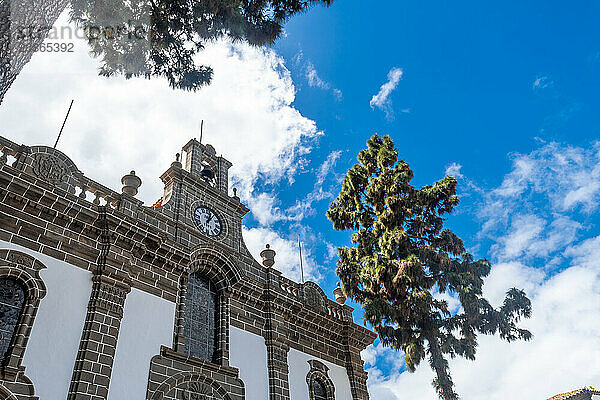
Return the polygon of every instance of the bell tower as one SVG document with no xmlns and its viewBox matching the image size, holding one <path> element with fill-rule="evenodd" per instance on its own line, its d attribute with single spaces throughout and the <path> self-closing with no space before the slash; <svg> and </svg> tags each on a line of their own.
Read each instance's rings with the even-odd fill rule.
<svg viewBox="0 0 600 400">
<path fill-rule="evenodd" d="M 234 188 L 233 196 L 229 196 L 228 170 L 233 164 L 217 154 L 213 146 L 209 144 L 204 145 L 195 139 L 191 139 L 182 147 L 183 157 L 177 154 L 176 159 L 167 170 L 161 176 L 164 186 L 164 193 L 159 205 L 152 208 L 156 213 L 162 214 L 173 221 L 174 226 L 170 239 L 193 248 L 201 243 L 220 243 L 234 249 L 239 249 L 243 247 L 241 232 L 241 219 L 249 210 L 242 204 Z"/>
<path fill-rule="evenodd" d="M 183 146 L 183 150 L 186 154 L 184 169 L 193 175 L 202 179 L 202 180 L 211 184 L 221 192 L 228 193 L 228 170 L 233 164 L 221 156 L 216 156 L 216 152 L 213 146 L 209 144 L 204 145 L 195 139 L 191 139 L 187 144 Z"/>
</svg>

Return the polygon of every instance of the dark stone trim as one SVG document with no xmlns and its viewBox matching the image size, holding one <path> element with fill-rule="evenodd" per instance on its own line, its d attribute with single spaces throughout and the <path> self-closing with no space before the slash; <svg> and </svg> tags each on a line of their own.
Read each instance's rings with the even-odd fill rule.
<svg viewBox="0 0 600 400">
<path fill-rule="evenodd" d="M 313 387 L 314 381 L 318 380 L 325 388 L 326 392 L 327 400 L 335 400 L 335 387 L 328 375 L 329 368 L 318 360 L 309 360 L 308 362 L 311 368 L 307 375 L 306 380 L 308 387 L 310 400 L 314 400 L 314 391 Z"/>
<path fill-rule="evenodd" d="M 101 231 L 98 237 L 98 245 L 100 249 L 95 268 L 93 269 L 92 288 L 82 335 L 67 399 L 72 400 L 106 400 L 108 392 L 118 337 L 126 297 L 131 289 L 131 284 L 128 271 L 123 269 L 124 265 L 111 265 L 108 257 L 111 245 L 111 235 L 109 231 L 104 207 L 99 207 L 99 217 L 97 225 Z"/>
<path fill-rule="evenodd" d="M 245 400 L 245 389 L 244 384 L 239 378 L 239 372 L 236 368 L 221 366 L 181 354 L 162 345 L 160 355 L 154 356 L 151 360 L 146 400 L 193 400 L 207 398 L 218 400 Z"/>
<path fill-rule="evenodd" d="M 47 291 L 39 272 L 46 267 L 40 261 L 29 255 L 19 251 L 2 249 L 0 253 L 0 277 L 11 277 L 22 283 L 25 289 L 25 303 L 14 332 L 11 344 L 8 350 L 6 359 L 0 370 L 0 384 L 5 392 L 13 394 L 7 395 L 7 399 L 26 400 L 33 400 L 38 398 L 34 396 L 35 391 L 32 382 L 25 374 L 25 368 L 22 364 L 23 357 L 40 303 L 45 296 Z"/>
<path fill-rule="evenodd" d="M 179 290 L 177 299 L 173 349 L 178 352 L 185 354 L 185 339 L 184 330 L 187 287 L 189 276 L 195 273 L 199 273 L 211 281 L 217 289 L 218 299 L 218 316 L 216 321 L 216 347 L 213 361 L 220 366 L 229 366 L 229 336 L 231 287 L 240 280 L 240 273 L 235 266 L 210 248 L 201 248 L 192 253 L 193 260 L 183 273 L 180 280 Z"/>
<path fill-rule="evenodd" d="M 267 362 L 269 381 L 269 400 L 290 400 L 290 395 L 288 373 L 289 375 L 288 357 L 289 347 L 287 337 L 287 324 L 283 317 L 282 313 L 277 312 L 276 299 L 274 296 L 274 290 L 281 274 L 278 270 L 269 269 L 267 272 L 267 286 L 264 293 L 265 309 L 266 318 L 264 336 L 267 349 Z"/>
</svg>

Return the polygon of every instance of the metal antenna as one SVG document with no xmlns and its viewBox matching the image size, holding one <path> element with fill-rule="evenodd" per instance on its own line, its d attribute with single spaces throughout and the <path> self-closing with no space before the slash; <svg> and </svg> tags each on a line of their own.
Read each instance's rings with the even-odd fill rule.
<svg viewBox="0 0 600 400">
<path fill-rule="evenodd" d="M 300 261 L 301 277 L 301 281 L 303 285 L 304 283 L 304 278 L 303 263 L 302 252 L 302 248 L 300 238 L 300 234 L 298 234 L 298 241 L 299 249 Z"/>
<path fill-rule="evenodd" d="M 74 100 L 72 100 L 70 104 L 69 108 L 64 120 L 57 138 L 55 143 L 54 145 L 54 149 L 56 149 L 57 145 L 62 133 L 66 122 L 70 113 Z"/>
<path fill-rule="evenodd" d="M 198 142 L 202 143 L 203 131 L 203 125 L 204 121 L 202 120 L 201 119 L 201 124 L 200 141 Z"/>
</svg>

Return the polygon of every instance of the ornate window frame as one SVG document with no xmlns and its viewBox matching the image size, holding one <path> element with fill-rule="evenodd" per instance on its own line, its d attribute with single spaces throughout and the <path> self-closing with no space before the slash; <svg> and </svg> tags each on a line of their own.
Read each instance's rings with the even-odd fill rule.
<svg viewBox="0 0 600 400">
<path fill-rule="evenodd" d="M 25 301 L 12 338 L 0 370 L 0 378 L 3 380 L 14 381 L 19 373 L 23 370 L 22 361 L 25 350 L 41 300 L 45 297 L 47 290 L 45 285 L 39 274 L 41 270 L 47 268 L 40 261 L 29 255 L 19 251 L 14 250 L 0 249 L 0 278 L 12 278 L 20 282 L 25 290 Z"/>
<path fill-rule="evenodd" d="M 178 294 L 173 348 L 177 353 L 185 354 L 185 338 L 184 331 L 187 288 L 189 277 L 194 274 L 199 274 L 209 281 L 215 286 L 217 294 L 217 315 L 215 319 L 216 338 L 214 355 L 211 363 L 223 366 L 229 366 L 229 337 L 230 303 L 231 289 L 233 285 L 239 281 L 241 275 L 239 269 L 227 259 L 223 258 L 217 250 L 211 247 L 199 247 L 191 253 L 191 262 L 180 278 Z"/>
<path fill-rule="evenodd" d="M 214 358 L 216 354 L 218 346 L 219 314 L 220 296 L 213 283 L 202 274 L 196 272 L 188 276 L 188 282 L 186 286 L 186 314 L 184 318 L 184 333 L 186 344 L 184 347 L 184 352 L 189 355 L 195 357 L 211 362 L 215 362 Z M 201 302 L 207 301 L 206 308 L 199 305 L 194 300 Z M 206 329 L 206 332 L 199 332 L 195 330 L 198 329 Z M 191 306 L 191 310 L 187 308 Z"/>
<path fill-rule="evenodd" d="M 329 368 L 321 362 L 317 360 L 309 360 L 308 362 L 311 368 L 306 378 L 307 383 L 309 392 L 309 400 L 315 400 L 313 388 L 314 381 L 318 381 L 322 384 L 326 391 L 327 400 L 335 400 L 335 387 L 332 381 L 328 375 Z"/>
</svg>

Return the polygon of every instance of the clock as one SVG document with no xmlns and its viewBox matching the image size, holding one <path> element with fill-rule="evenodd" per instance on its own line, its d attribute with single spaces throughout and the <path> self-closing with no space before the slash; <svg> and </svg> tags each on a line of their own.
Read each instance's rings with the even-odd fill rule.
<svg viewBox="0 0 600 400">
<path fill-rule="evenodd" d="M 199 229 L 204 233 L 209 236 L 218 236 L 222 231 L 222 224 L 220 219 L 214 211 L 207 207 L 203 206 L 198 206 L 193 213 L 193 217 L 196 224 Z"/>
</svg>

